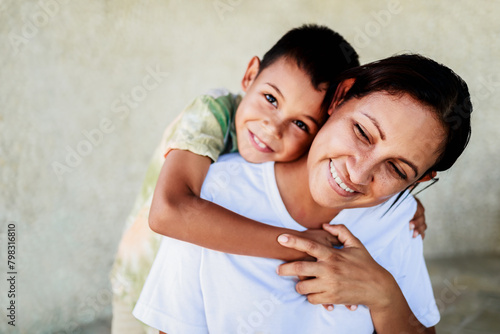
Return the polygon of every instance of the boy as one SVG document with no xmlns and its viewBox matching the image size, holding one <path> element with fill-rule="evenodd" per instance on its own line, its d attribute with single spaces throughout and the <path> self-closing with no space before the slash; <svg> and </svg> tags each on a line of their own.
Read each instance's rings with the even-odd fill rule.
<svg viewBox="0 0 500 334">
<path fill-rule="evenodd" d="M 156 232 L 223 251 L 291 260 L 305 257 L 304 253 L 287 249 L 276 244 L 274 234 L 284 232 L 271 226 L 255 222 L 199 198 L 200 190 L 211 163 L 217 160 L 220 154 L 239 151 L 246 160 L 256 163 L 267 161 L 292 161 L 304 154 L 326 118 L 326 107 L 323 103 L 332 99 L 324 96 L 328 87 L 335 82 L 335 77 L 346 69 L 360 65 L 356 52 L 340 35 L 325 27 L 313 25 L 305 25 L 288 32 L 268 51 L 261 61 L 254 56 L 249 63 L 241 83 L 245 97 L 222 90 L 215 91 L 196 99 L 176 120 L 166 131 L 147 172 L 143 187 L 130 217 L 127 230 L 122 239 L 112 273 L 113 298 L 113 332 L 119 332 L 122 328 L 132 332 L 142 332 L 140 325 L 134 322 L 131 312 L 137 300 L 158 248 L 160 236 L 151 232 L 147 226 L 148 214 L 150 205 L 149 221 L 151 228 Z M 312 231 L 300 233 L 329 243 L 329 234 L 323 231 Z M 158 179 L 153 200 L 150 196 Z M 195 219 L 197 215 L 202 215 L 202 219 Z M 289 233 L 299 233 L 289 229 Z"/>
</svg>

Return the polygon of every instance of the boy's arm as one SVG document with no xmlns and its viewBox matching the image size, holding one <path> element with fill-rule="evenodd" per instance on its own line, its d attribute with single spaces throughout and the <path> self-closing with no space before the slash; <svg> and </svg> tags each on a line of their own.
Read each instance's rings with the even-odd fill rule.
<svg viewBox="0 0 500 334">
<path fill-rule="evenodd" d="M 201 188 L 211 163 L 210 158 L 198 155 L 188 151 L 178 150 L 172 150 L 167 156 L 161 170 L 154 194 L 149 217 L 149 223 L 152 230 L 157 233 L 204 247 L 228 253 L 280 259 L 287 261 L 296 260 L 306 257 L 306 253 L 283 247 L 276 242 L 277 237 L 283 233 L 302 235 L 298 231 L 267 225 L 244 217 L 211 202 L 200 198 Z"/>
</svg>

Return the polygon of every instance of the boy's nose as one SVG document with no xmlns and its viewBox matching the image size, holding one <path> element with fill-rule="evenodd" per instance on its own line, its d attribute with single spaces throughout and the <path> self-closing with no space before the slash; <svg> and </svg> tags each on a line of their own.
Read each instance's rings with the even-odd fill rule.
<svg viewBox="0 0 500 334">
<path fill-rule="evenodd" d="M 268 134 L 269 135 L 278 139 L 282 139 L 283 122 L 277 119 L 264 119 L 262 123 L 263 127 Z"/>
</svg>

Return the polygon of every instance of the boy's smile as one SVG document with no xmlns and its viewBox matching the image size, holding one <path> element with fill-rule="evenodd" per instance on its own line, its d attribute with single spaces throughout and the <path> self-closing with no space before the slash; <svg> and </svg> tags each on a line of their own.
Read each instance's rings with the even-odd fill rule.
<svg viewBox="0 0 500 334">
<path fill-rule="evenodd" d="M 293 161 L 303 155 L 307 150 L 326 117 L 326 113 L 321 109 L 327 85 L 320 91 L 314 88 L 307 73 L 300 68 L 295 62 L 282 58 L 277 60 L 259 73 L 259 59 L 255 56 L 250 62 L 242 82 L 243 89 L 246 93 L 239 106 L 236 113 L 235 124 L 239 151 L 243 158 L 250 162 L 257 163 L 269 161 Z"/>
</svg>

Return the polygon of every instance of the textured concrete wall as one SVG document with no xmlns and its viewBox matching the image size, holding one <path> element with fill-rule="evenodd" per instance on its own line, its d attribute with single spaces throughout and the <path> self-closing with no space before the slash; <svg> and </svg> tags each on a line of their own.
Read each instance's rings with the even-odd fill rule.
<svg viewBox="0 0 500 334">
<path fill-rule="evenodd" d="M 450 66 L 466 79 L 472 92 L 475 108 L 471 146 L 453 170 L 443 175 L 440 182 L 421 196 L 426 206 L 429 228 L 425 244 L 427 256 L 500 251 L 499 201 L 500 193 L 496 165 L 500 163 L 499 137 L 500 45 L 500 3 L 486 0 L 398 1 L 249 1 L 243 0 L 151 1 L 113 0 L 72 2 L 60 0 L 21 1 L 3 0 L 0 4 L 0 180 L 1 284 L 0 307 L 4 312 L 10 300 L 6 294 L 7 226 L 12 223 L 16 230 L 16 298 L 17 328 L 9 327 L 4 314 L 0 319 L 0 332 L 75 332 L 78 325 L 109 315 L 110 291 L 107 277 L 126 216 L 131 207 L 150 156 L 164 128 L 191 98 L 210 88 L 223 86 L 237 91 L 240 78 L 250 57 L 263 54 L 284 32 L 303 23 L 321 23 L 340 31 L 359 51 L 363 63 L 404 51 L 420 52 Z"/>
</svg>

